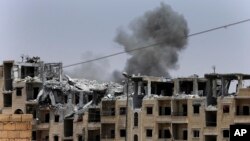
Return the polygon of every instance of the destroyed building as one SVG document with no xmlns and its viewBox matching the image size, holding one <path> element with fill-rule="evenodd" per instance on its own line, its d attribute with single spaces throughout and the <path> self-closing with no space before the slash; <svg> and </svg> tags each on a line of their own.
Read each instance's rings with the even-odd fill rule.
<svg viewBox="0 0 250 141">
<path fill-rule="evenodd" d="M 205 74 L 203 78 L 196 75 L 188 77 L 175 78 L 171 79 L 162 77 L 146 76 L 137 75 L 127 76 L 125 83 L 121 85 L 113 82 L 102 83 L 94 80 L 78 79 L 73 79 L 66 75 L 62 75 L 62 63 L 44 63 L 38 58 L 32 58 L 21 62 L 9 61 L 4 61 L 2 66 L 0 66 L 0 86 L 1 90 L 0 107 L 1 114 L 19 114 L 28 113 L 33 114 L 32 131 L 32 140 L 42 141 L 46 140 L 53 141 L 89 141 L 112 140 L 121 141 L 126 139 L 130 141 L 169 141 L 173 140 L 178 141 L 225 141 L 229 140 L 229 126 L 233 124 L 250 124 L 250 106 L 248 101 L 250 100 L 250 89 L 247 85 L 250 79 L 250 75 L 237 73 L 227 74 L 219 74 L 215 73 Z"/>
</svg>

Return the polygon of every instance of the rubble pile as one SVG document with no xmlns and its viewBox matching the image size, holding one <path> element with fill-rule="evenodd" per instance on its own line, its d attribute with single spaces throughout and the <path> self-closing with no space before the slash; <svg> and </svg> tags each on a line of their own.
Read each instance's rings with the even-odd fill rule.
<svg viewBox="0 0 250 141">
<path fill-rule="evenodd" d="M 123 93 L 123 86 L 117 83 L 112 82 L 108 82 L 102 83 L 95 80 L 79 79 L 73 79 L 66 75 L 62 81 L 54 80 L 48 80 L 43 84 L 43 88 L 39 93 L 35 101 L 39 103 L 39 106 L 44 106 L 49 107 L 56 113 L 66 113 L 64 117 L 71 117 L 75 114 L 77 118 L 81 115 L 91 106 L 95 106 L 99 105 L 99 104 L 103 98 L 107 99 L 111 99 L 115 97 L 115 95 L 119 94 L 122 95 Z M 75 99 L 78 99 L 78 103 L 74 102 Z"/>
</svg>

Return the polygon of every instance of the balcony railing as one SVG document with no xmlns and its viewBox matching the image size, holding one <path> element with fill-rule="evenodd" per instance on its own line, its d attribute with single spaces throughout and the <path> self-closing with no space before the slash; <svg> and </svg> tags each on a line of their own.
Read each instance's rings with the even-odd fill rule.
<svg viewBox="0 0 250 141">
<path fill-rule="evenodd" d="M 172 112 L 172 116 L 187 116 L 187 112 Z"/>
</svg>

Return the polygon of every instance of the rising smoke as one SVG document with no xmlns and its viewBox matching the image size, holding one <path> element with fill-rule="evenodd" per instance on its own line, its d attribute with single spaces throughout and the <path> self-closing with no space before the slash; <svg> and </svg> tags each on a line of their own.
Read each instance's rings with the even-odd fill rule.
<svg viewBox="0 0 250 141">
<path fill-rule="evenodd" d="M 184 49 L 187 42 L 188 28 L 187 23 L 183 16 L 174 11 L 173 11 L 171 7 L 161 2 L 161 6 L 151 11 L 146 12 L 143 16 L 136 19 L 129 25 L 130 33 L 125 32 L 123 29 L 119 29 L 114 41 L 121 45 L 124 49 L 131 57 L 127 61 L 124 70 L 125 71 L 130 74 L 137 74 L 139 73 L 143 75 L 163 76 L 168 77 L 169 75 L 168 70 L 176 68 L 178 60 L 178 55 L 181 50 Z M 128 52 L 129 50 L 149 45 L 157 43 L 161 43 L 154 47 L 132 52 Z M 119 72 L 115 71 L 113 76 L 115 79 L 119 79 L 118 73 Z"/>
<path fill-rule="evenodd" d="M 110 72 L 107 70 L 110 68 L 109 61 L 105 59 L 100 61 L 90 62 L 85 64 L 81 64 L 79 67 L 75 67 L 74 69 L 70 71 L 66 71 L 65 73 L 71 77 L 74 78 L 82 78 L 86 79 L 102 81 L 106 81 L 110 79 Z M 102 56 L 103 55 L 95 55 L 91 52 L 89 51 L 82 54 L 82 60 L 88 60 Z"/>
</svg>

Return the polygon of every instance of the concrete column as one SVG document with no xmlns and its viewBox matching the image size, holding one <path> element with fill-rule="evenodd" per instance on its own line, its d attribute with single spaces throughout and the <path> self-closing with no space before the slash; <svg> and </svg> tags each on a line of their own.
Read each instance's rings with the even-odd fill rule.
<svg viewBox="0 0 250 141">
<path fill-rule="evenodd" d="M 18 65 L 18 78 L 21 78 L 21 65 Z"/>
<path fill-rule="evenodd" d="M 180 80 L 176 79 L 174 81 L 174 95 L 179 94 L 179 81 Z"/>
<path fill-rule="evenodd" d="M 72 93 L 68 93 L 68 98 L 67 102 L 68 104 L 72 104 Z"/>
<path fill-rule="evenodd" d="M 221 80 L 221 95 L 224 96 L 226 92 L 225 85 L 225 81 L 226 83 L 225 78 L 222 77 Z"/>
<path fill-rule="evenodd" d="M 138 95 L 138 82 L 135 82 L 134 85 L 134 94 L 137 95 Z"/>
<path fill-rule="evenodd" d="M 151 82 L 152 81 L 148 80 L 147 87 L 147 93 L 150 97 L 151 93 Z"/>
<path fill-rule="evenodd" d="M 242 88 L 243 87 L 242 78 L 242 76 L 236 76 L 238 77 L 238 81 L 237 92 L 235 93 L 238 93 L 241 87 Z"/>
<path fill-rule="evenodd" d="M 136 83 L 138 83 L 138 94 L 141 95 L 142 83 L 141 81 Z"/>
<path fill-rule="evenodd" d="M 215 97 L 217 96 L 217 90 L 216 85 L 217 87 L 217 83 L 216 79 L 214 80 L 212 80 L 212 96 Z"/>
<path fill-rule="evenodd" d="M 193 94 L 198 95 L 198 78 L 196 76 L 193 81 Z"/>
<path fill-rule="evenodd" d="M 82 90 L 79 94 L 79 106 L 82 107 L 83 105 L 83 94 Z"/>
</svg>

